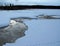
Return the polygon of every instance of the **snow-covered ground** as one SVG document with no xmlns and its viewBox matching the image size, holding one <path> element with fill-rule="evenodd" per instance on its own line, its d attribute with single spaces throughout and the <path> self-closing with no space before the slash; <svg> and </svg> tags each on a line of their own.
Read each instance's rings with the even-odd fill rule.
<svg viewBox="0 0 60 46">
<path fill-rule="evenodd" d="M 17 42 L 14 43 L 10 43 L 12 44 L 8 43 L 5 45 L 3 46 L 20 46 L 18 45 L 25 46 L 60 46 L 60 20 L 56 19 L 58 20 L 34 20 L 24 21 L 24 22 L 28 27 L 28 32 L 27 30 L 25 34 L 27 35 L 15 41 Z M 0 25 L 6 26 L 5 25 L 9 24 L 10 18 L 21 17 L 34 17 L 41 14 L 50 15 L 60 15 L 60 10 L 55 9 L 57 10 L 47 9 L 49 10 L 41 9 L 32 9 L 28 10 L 23 10 L 9 11 L 0 11 Z"/>
<path fill-rule="evenodd" d="M 31 9 L 29 10 L 20 10 L 8 11 L 0 11 L 0 27 L 4 25 L 4 26 L 8 24 L 9 24 L 10 20 L 10 18 L 19 17 L 34 17 L 41 14 L 50 15 L 60 15 L 59 12 L 60 14 L 60 10 L 55 9 L 57 10 L 47 9 L 49 10 L 43 9 Z"/>
<path fill-rule="evenodd" d="M 8 43 L 5 45 L 3 46 L 20 46 L 18 45 L 23 46 L 60 46 L 60 20 L 33 20 L 29 21 L 25 21 L 25 24 L 29 25 L 28 26 L 28 32 L 27 30 L 25 34 L 26 34 L 24 37 L 20 38 L 17 40 L 15 41 L 17 42 L 10 44 L 12 43 Z"/>
<path fill-rule="evenodd" d="M 49 15 L 60 15 L 60 14 L 59 14 L 60 10 L 55 9 L 57 10 L 47 9 L 49 10 L 41 9 L 32 9 L 28 10 L 22 10 L 10 11 L 0 11 L 0 27 L 3 25 L 5 25 L 9 23 L 10 22 L 10 18 L 19 17 L 34 17 L 41 14 Z"/>
</svg>

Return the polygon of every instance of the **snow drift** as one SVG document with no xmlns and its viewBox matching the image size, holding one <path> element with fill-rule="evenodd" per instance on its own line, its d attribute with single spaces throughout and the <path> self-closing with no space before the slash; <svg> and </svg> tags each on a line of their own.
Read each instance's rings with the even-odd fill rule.
<svg viewBox="0 0 60 46">
<path fill-rule="evenodd" d="M 26 24 L 25 23 L 17 22 L 13 20 L 11 20 L 9 26 L 4 28 L 1 28 L 0 31 L 0 46 L 4 45 L 2 44 L 10 43 L 14 43 L 16 39 L 17 39 L 21 37 L 25 36 L 25 32 L 28 28 Z"/>
</svg>

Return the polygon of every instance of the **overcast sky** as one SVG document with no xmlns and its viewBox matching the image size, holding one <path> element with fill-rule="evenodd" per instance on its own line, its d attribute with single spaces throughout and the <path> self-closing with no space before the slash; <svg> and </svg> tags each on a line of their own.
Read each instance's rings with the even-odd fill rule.
<svg viewBox="0 0 60 46">
<path fill-rule="evenodd" d="M 60 2 L 60 0 L 0 0 L 0 1 L 4 1 L 13 2 L 17 1 L 24 2 Z"/>
<path fill-rule="evenodd" d="M 17 4 L 17 1 L 19 5 L 21 1 L 22 2 L 26 2 L 24 3 L 29 2 L 31 3 L 32 2 L 38 3 L 40 3 L 44 4 L 42 3 L 52 4 L 56 4 L 60 5 L 60 0 L 0 0 L 0 2 L 8 2 Z"/>
</svg>

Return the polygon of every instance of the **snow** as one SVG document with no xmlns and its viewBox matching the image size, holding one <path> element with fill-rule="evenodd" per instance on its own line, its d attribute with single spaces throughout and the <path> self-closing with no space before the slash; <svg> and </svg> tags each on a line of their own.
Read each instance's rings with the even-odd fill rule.
<svg viewBox="0 0 60 46">
<path fill-rule="evenodd" d="M 2 28 L 0 30 L 0 45 L 2 45 L 8 43 L 14 43 L 16 40 L 17 39 L 22 37 L 25 36 L 25 32 L 28 28 L 26 24 L 17 22 L 13 20 L 12 20 L 8 27 Z"/>
<path fill-rule="evenodd" d="M 18 40 L 17 39 L 15 43 L 11 43 L 11 44 L 10 43 L 5 44 L 4 46 L 18 46 L 21 45 L 21 46 L 60 46 L 60 19 L 59 20 L 58 19 L 57 20 L 56 19 L 55 20 L 47 20 L 45 19 L 45 20 L 29 20 L 29 21 L 26 20 L 26 21 L 23 22 L 28 26 L 28 31 L 25 32 L 26 35 L 24 37 L 20 38 Z M 10 21 L 10 18 L 16 18 L 16 17 L 34 17 L 40 15 L 40 14 L 45 14 L 45 15 L 60 15 L 60 10 L 59 9 L 57 10 L 57 9 L 54 10 L 54 9 L 30 9 L 30 10 L 0 11 L 1 18 L 0 19 L 4 20 L 4 21 L 1 21 L 3 24 L 2 25 L 7 24 L 7 23 L 9 24 L 8 22 Z M 22 25 L 20 28 L 23 27 Z M 22 23 L 19 23 L 22 24 Z M 4 21 L 6 21 L 4 22 Z M 17 27 L 17 25 L 16 26 Z M 4 14 L 3 13 L 4 13 Z M 14 25 L 14 24 L 13 24 Z M 24 25 L 24 24 L 23 24 Z M 15 27 L 15 26 L 14 26 Z M 15 28 L 14 29 L 15 29 Z"/>
</svg>

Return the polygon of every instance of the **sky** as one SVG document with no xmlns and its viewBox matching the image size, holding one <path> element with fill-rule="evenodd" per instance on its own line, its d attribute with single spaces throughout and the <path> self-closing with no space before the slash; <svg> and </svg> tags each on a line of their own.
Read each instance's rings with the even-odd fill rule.
<svg viewBox="0 0 60 46">
<path fill-rule="evenodd" d="M 47 4 L 45 3 L 50 4 L 58 4 L 59 5 L 60 4 L 60 0 L 0 0 L 0 2 L 8 2 L 12 3 L 17 4 L 21 4 L 21 2 L 25 2 L 26 3 L 30 2 L 31 4 L 31 2 L 40 3 L 45 4 L 43 3 Z M 17 2 L 18 2 L 19 3 L 17 3 Z"/>
<path fill-rule="evenodd" d="M 5 1 L 12 2 L 10 1 L 14 2 L 16 1 L 23 2 L 59 2 L 60 0 L 0 0 L 1 1 Z"/>
</svg>

